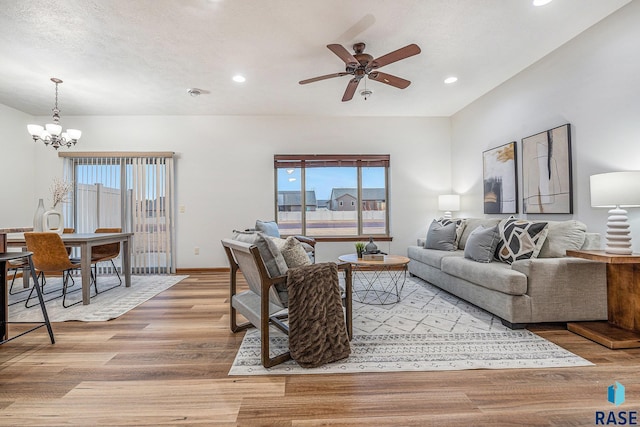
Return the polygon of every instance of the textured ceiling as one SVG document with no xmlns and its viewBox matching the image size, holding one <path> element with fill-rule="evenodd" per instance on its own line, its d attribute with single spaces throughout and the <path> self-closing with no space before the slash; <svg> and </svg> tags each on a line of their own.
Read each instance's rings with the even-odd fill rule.
<svg viewBox="0 0 640 427">
<path fill-rule="evenodd" d="M 0 0 L 0 103 L 34 115 L 50 115 L 54 99 L 54 85 L 49 79 L 55 76 L 65 81 L 59 88 L 59 105 L 63 115 L 329 115 L 352 116 L 449 116 L 629 2 L 625 0 L 556 0 L 544 7 L 533 7 L 530 0 L 216 0 Z M 343 71 L 344 64 L 325 45 L 339 42 L 349 50 L 359 40 L 367 44 L 365 52 L 377 57 L 414 42 L 422 48 L 421 54 L 386 66 L 380 70 L 409 80 L 413 83 L 404 91 L 371 80 L 365 83 L 374 94 L 366 101 L 357 93 L 351 102 L 340 102 L 349 77 L 341 77 L 300 86 L 298 80 Z M 186 89 L 196 87 L 208 92 L 198 97 L 190 97 Z M 455 74 L 460 80 L 452 85 L 443 85 L 443 78 Z M 236 72 L 247 76 L 244 84 L 234 83 L 231 78 Z"/>
</svg>

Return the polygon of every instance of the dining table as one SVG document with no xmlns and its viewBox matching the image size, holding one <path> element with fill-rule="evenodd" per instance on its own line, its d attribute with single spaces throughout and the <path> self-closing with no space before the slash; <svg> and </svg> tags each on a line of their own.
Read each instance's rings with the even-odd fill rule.
<svg viewBox="0 0 640 427">
<path fill-rule="evenodd" d="M 113 243 L 122 243 L 122 268 L 126 287 L 131 287 L 131 253 L 133 232 L 118 232 L 114 233 L 64 233 L 60 236 L 66 247 L 80 247 L 80 258 L 82 285 L 82 297 L 83 305 L 90 305 L 91 267 L 91 255 L 93 247 Z M 6 246 L 26 250 L 26 243 L 24 238 L 24 234 L 8 234 L 6 238 Z M 28 286 L 29 275 L 23 275 L 23 280 L 25 280 L 25 286 Z"/>
</svg>

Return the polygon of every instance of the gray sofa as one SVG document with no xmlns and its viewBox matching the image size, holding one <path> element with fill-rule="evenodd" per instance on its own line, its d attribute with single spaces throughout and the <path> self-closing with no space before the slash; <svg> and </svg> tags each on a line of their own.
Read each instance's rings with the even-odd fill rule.
<svg viewBox="0 0 640 427">
<path fill-rule="evenodd" d="M 500 219 L 465 219 L 465 225 L 458 242 L 459 250 L 445 251 L 424 248 L 425 239 L 419 239 L 417 245 L 408 247 L 409 267 L 410 273 L 475 305 L 499 317 L 504 324 L 512 328 L 521 328 L 533 323 L 607 320 L 606 266 L 602 263 L 564 256 L 565 249 L 600 249 L 600 236 L 595 233 L 587 233 L 584 224 L 574 221 L 544 221 L 549 223 L 547 238 L 537 258 L 518 260 L 510 264 L 497 261 L 483 263 L 464 258 L 464 247 L 471 231 L 479 226 L 490 227 L 498 223 Z"/>
</svg>

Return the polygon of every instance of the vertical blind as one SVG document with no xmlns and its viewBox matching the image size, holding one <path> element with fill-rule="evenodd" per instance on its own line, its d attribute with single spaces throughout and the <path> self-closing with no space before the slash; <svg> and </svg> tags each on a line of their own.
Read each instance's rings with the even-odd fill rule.
<svg viewBox="0 0 640 427">
<path fill-rule="evenodd" d="M 77 233 L 92 232 L 101 227 L 118 227 L 127 232 L 133 232 L 132 261 L 132 274 L 160 274 L 175 273 L 174 196 L 174 176 L 173 153 L 65 153 L 58 154 L 65 159 L 65 180 L 74 182 L 74 196 L 72 202 L 64 207 L 65 224 L 74 228 Z"/>
</svg>

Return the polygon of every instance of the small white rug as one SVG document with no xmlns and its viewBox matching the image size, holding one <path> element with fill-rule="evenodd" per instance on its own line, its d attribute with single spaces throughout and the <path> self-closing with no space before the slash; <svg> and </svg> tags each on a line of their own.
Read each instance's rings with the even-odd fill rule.
<svg viewBox="0 0 640 427">
<path fill-rule="evenodd" d="M 62 298 L 57 298 L 46 302 L 47 312 L 51 322 L 59 322 L 76 320 L 89 322 L 94 321 L 107 321 L 120 316 L 183 280 L 189 276 L 163 275 L 131 275 L 131 287 L 125 287 L 124 283 L 120 286 L 94 296 L 94 287 L 90 288 L 92 297 L 89 305 L 78 304 L 67 308 L 62 307 Z M 27 309 L 24 302 L 17 303 L 9 307 L 9 321 L 43 321 L 41 310 L 34 293 L 29 303 L 37 305 Z M 45 301 L 61 294 L 62 279 L 58 277 L 48 278 L 43 291 L 52 293 L 44 296 Z M 69 304 L 82 299 L 81 290 L 81 277 L 74 277 L 75 285 L 67 290 L 79 290 L 68 294 L 66 303 Z M 118 277 L 101 275 L 98 282 L 98 289 L 105 289 L 118 284 Z M 9 296 L 9 303 L 24 299 L 28 296 L 28 291 Z M 14 292 L 19 289 L 17 282 L 14 288 Z"/>
<path fill-rule="evenodd" d="M 260 341 L 259 332 L 254 327 L 247 332 L 228 375 L 304 374 L 412 371 L 426 371 L 482 369 L 538 368 L 584 366 L 594 364 L 526 330 L 511 330 L 501 324 L 500 320 L 489 313 L 465 302 L 419 279 L 408 277 L 402 295 L 401 303 L 381 306 L 362 304 L 354 301 L 354 335 L 351 344 L 351 354 L 347 359 L 312 369 L 302 368 L 292 360 L 268 369 L 263 368 L 260 362 Z M 271 341 L 273 355 L 286 351 L 288 347 L 288 338 L 275 329 Z"/>
</svg>

